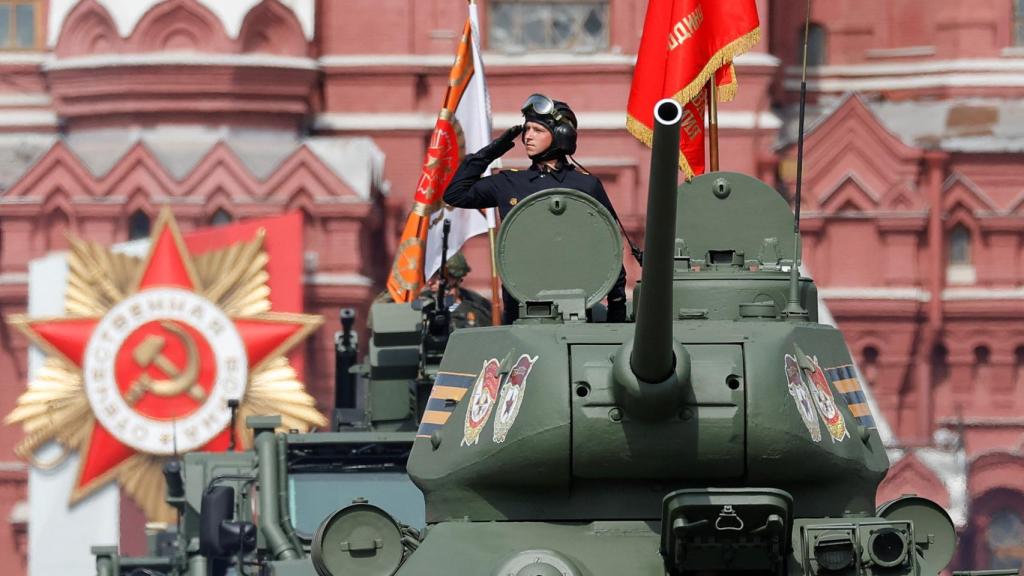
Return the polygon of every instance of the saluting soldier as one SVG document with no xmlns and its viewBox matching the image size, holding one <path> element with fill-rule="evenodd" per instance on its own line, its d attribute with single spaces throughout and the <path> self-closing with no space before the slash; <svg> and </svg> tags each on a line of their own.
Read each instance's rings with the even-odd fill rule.
<svg viewBox="0 0 1024 576">
<path fill-rule="evenodd" d="M 541 94 L 532 94 L 521 107 L 525 124 L 514 126 L 479 151 L 464 158 L 444 194 L 444 201 L 452 206 L 464 208 L 485 208 L 496 207 L 501 218 L 521 200 L 534 193 L 553 188 L 572 188 L 590 195 L 608 209 L 617 220 L 617 216 L 599 179 L 569 162 L 577 147 L 577 119 L 570 107 L 564 102 L 553 100 Z M 506 170 L 491 176 L 483 175 L 489 165 L 514 147 L 517 136 L 521 140 L 532 163 L 526 171 Z M 608 294 L 608 322 L 622 322 L 626 319 L 625 272 L 623 267 L 618 279 Z M 509 325 L 518 318 L 518 302 L 503 288 L 504 322 Z"/>
</svg>

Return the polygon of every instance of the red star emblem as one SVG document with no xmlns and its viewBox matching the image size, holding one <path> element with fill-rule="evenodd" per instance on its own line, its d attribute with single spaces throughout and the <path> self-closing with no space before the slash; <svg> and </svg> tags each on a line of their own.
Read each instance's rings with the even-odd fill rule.
<svg viewBox="0 0 1024 576">
<path fill-rule="evenodd" d="M 163 210 L 157 220 L 148 253 L 130 289 L 122 293 L 96 269 L 95 292 L 107 291 L 107 313 L 42 319 L 20 318 L 15 323 L 50 356 L 63 360 L 70 372 L 78 372 L 93 416 L 71 501 L 75 502 L 113 478 L 125 461 L 139 453 L 167 456 L 181 449 L 226 450 L 231 439 L 230 413 L 225 400 L 233 398 L 245 402 L 250 376 L 273 362 L 283 362 L 282 357 L 320 325 L 320 316 L 271 312 L 269 302 L 259 311 L 241 312 L 239 304 L 226 311 L 218 304 L 248 290 L 267 301 L 266 257 L 257 244 L 255 250 L 233 249 L 226 251 L 213 273 L 202 279 L 169 210 Z M 313 403 L 303 391 L 303 404 L 311 409 Z M 250 257 L 252 264 L 237 262 Z M 69 284 L 69 292 L 79 287 Z"/>
</svg>

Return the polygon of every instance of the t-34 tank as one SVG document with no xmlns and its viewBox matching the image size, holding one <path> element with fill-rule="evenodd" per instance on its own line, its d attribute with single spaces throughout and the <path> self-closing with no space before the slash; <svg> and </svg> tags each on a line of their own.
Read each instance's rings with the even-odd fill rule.
<svg viewBox="0 0 1024 576">
<path fill-rule="evenodd" d="M 380 511 L 378 522 L 357 524 L 329 518 L 316 533 L 320 575 L 439 575 L 560 576 L 723 574 L 835 576 L 856 575 L 936 575 L 955 552 L 955 528 L 941 507 L 921 498 L 905 497 L 875 509 L 876 489 L 889 464 L 840 331 L 816 321 L 817 294 L 813 282 L 792 272 L 794 248 L 793 213 L 772 187 L 739 173 L 710 173 L 677 187 L 680 107 L 670 100 L 657 104 L 642 280 L 634 295 L 635 323 L 589 323 L 586 312 L 609 290 L 621 266 L 622 242 L 611 215 L 586 195 L 570 190 L 551 190 L 522 200 L 503 222 L 497 255 L 504 284 L 523 305 L 516 325 L 455 332 L 448 343 L 407 468 L 426 497 L 428 526 L 420 543 L 401 542 L 397 524 Z"/>
</svg>

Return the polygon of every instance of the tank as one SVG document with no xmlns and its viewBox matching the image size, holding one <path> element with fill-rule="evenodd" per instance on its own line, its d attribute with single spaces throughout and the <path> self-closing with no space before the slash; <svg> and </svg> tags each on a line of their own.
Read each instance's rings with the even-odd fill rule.
<svg viewBox="0 0 1024 576">
<path fill-rule="evenodd" d="M 802 575 L 937 575 L 955 552 L 955 527 L 939 505 L 910 495 L 876 508 L 874 496 L 890 465 L 840 331 L 817 322 L 815 284 L 797 273 L 798 239 L 789 205 L 771 186 L 742 174 L 715 172 L 679 185 L 677 165 L 681 109 L 673 100 L 657 104 L 641 279 L 633 295 L 632 321 L 621 324 L 594 322 L 588 313 L 610 289 L 621 266 L 622 242 L 614 220 L 598 203 L 574 189 L 549 190 L 521 200 L 502 223 L 496 257 L 504 286 L 521 302 L 520 320 L 514 325 L 454 332 L 448 342 L 414 442 L 407 472 L 425 496 L 427 527 L 415 541 L 401 534 L 401 523 L 379 508 L 359 523 L 341 511 L 321 524 L 313 541 L 313 560 L 319 576 L 400 575 L 588 576 L 713 574 Z"/>
</svg>

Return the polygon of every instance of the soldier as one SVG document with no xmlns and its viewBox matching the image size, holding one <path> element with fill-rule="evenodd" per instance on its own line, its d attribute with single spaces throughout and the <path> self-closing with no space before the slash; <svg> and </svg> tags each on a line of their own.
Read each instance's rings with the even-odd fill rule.
<svg viewBox="0 0 1024 576">
<path fill-rule="evenodd" d="M 444 194 L 444 201 L 452 206 L 464 208 L 480 208 L 497 207 L 501 218 L 522 199 L 536 192 L 553 188 L 570 188 L 579 190 L 593 197 L 609 210 L 617 221 L 617 216 L 599 179 L 567 161 L 576 150 L 577 132 L 577 117 L 566 103 L 553 100 L 541 94 L 533 94 L 526 100 L 521 109 L 525 120 L 523 125 L 514 126 L 476 153 L 467 155 L 459 167 Z M 507 170 L 492 176 L 482 176 L 487 166 L 513 148 L 516 138 L 521 135 L 521 140 L 532 163 L 526 171 Z M 608 294 L 608 322 L 623 322 L 626 316 L 625 272 L 623 267 L 616 283 Z M 503 290 L 504 320 L 508 325 L 518 318 L 518 302 Z"/>
<path fill-rule="evenodd" d="M 448 292 L 445 299 L 445 304 L 450 308 L 452 327 L 460 328 L 491 325 L 491 302 L 477 293 L 462 287 L 462 281 L 471 270 L 464 256 L 459 252 L 452 256 L 447 262 L 448 284 Z"/>
</svg>

